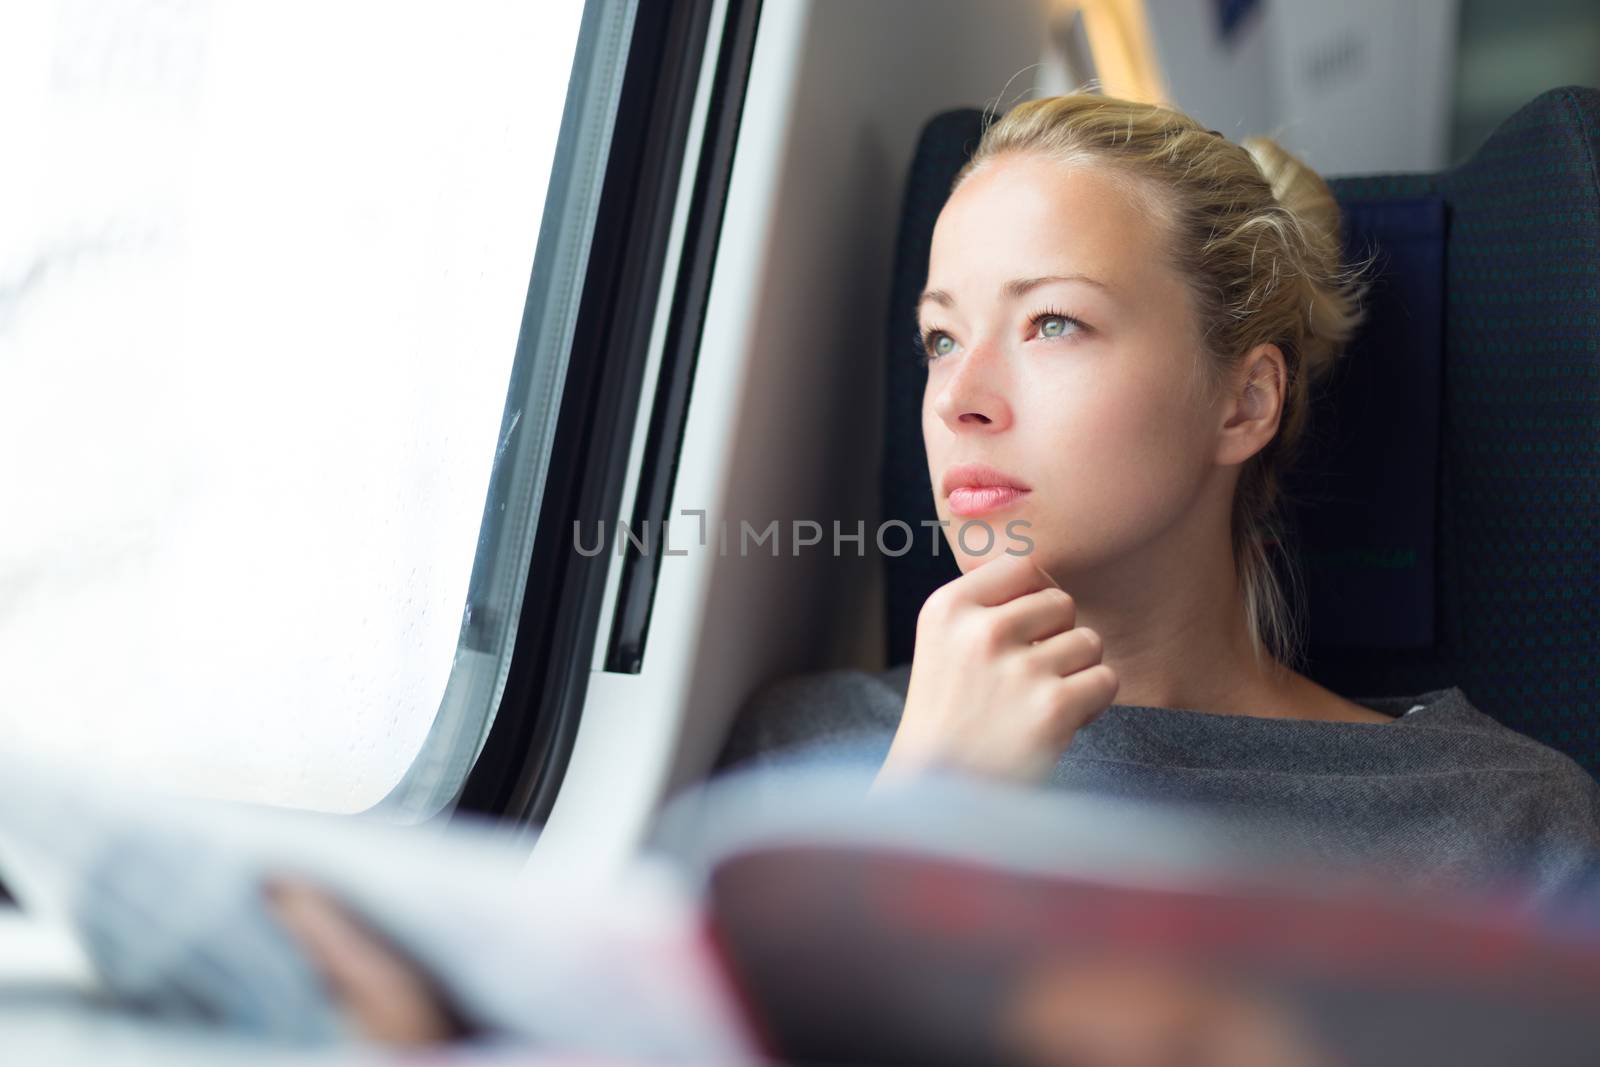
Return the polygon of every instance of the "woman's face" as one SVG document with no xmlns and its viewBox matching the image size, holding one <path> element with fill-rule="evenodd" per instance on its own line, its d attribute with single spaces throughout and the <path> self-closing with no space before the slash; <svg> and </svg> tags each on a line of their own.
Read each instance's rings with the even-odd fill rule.
<svg viewBox="0 0 1600 1067">
<path fill-rule="evenodd" d="M 1201 347 L 1188 287 L 1166 262 L 1159 223 L 1107 171 L 1026 157 L 1000 158 L 962 184 L 941 212 L 933 234 L 927 287 L 919 307 L 920 326 L 931 355 L 923 403 L 923 430 L 938 513 L 963 571 L 991 556 L 1027 548 L 1007 527 L 1032 541 L 1031 558 L 1059 581 L 1132 553 L 1169 531 L 1189 512 L 1215 466 L 1218 421 L 1190 385 Z M 990 468 L 1027 490 L 1019 494 L 958 487 L 988 480 L 957 469 L 972 463 Z M 986 524 L 993 532 L 993 547 L 978 524 L 957 536 L 968 522 Z"/>
</svg>

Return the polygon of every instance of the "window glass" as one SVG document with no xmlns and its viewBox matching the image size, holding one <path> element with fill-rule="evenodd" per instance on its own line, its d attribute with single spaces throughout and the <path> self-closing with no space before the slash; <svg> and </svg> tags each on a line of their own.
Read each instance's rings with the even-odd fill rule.
<svg viewBox="0 0 1600 1067">
<path fill-rule="evenodd" d="M 65 0 L 6 4 L 0 14 L 0 292 L 0 743 L 10 749 L 99 762 L 199 794 L 343 812 L 371 807 L 399 782 L 429 734 L 452 671 L 573 59 L 582 3 L 253 0 Z"/>
<path fill-rule="evenodd" d="M 1493 0 L 1460 0 L 1459 23 L 1452 134 L 1452 163 L 1468 159 L 1503 121 L 1544 91 L 1566 85 L 1600 86 L 1600 9 L 1593 0 L 1520 0 L 1515 5 Z"/>
</svg>

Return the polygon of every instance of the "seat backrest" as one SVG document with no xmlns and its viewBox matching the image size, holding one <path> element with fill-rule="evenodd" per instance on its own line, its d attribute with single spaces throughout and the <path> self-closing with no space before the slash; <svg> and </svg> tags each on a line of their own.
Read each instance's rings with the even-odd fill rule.
<svg viewBox="0 0 1600 1067">
<path fill-rule="evenodd" d="M 1311 677 L 1351 697 L 1412 694 L 1455 685 L 1498 721 L 1561 750 L 1600 775 L 1600 556 L 1600 178 L 1600 90 L 1569 86 L 1544 93 L 1503 123 L 1471 158 L 1443 172 L 1339 178 L 1329 181 L 1344 210 L 1347 255 L 1376 254 L 1368 317 L 1337 372 L 1315 397 L 1307 448 L 1286 487 L 1287 546 L 1301 566 Z M 919 525 L 936 519 L 921 431 L 922 369 L 916 337 L 916 299 L 925 283 L 932 228 L 954 176 L 982 133 L 982 111 L 964 109 L 937 114 L 923 129 L 907 180 L 891 290 L 881 517 Z M 888 659 L 901 664 L 913 656 L 916 613 L 930 591 L 959 574 L 948 551 L 885 556 Z"/>
</svg>

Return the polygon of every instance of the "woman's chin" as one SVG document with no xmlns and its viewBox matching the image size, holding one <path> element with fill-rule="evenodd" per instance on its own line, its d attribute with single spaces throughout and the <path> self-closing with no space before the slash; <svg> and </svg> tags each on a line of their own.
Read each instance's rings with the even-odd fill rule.
<svg viewBox="0 0 1600 1067">
<path fill-rule="evenodd" d="M 1008 556 L 1029 556 L 1029 553 L 1024 552 L 1013 546 L 1008 547 L 1002 544 L 998 544 L 984 552 L 969 552 L 958 546 L 953 550 L 959 568 L 963 573 L 967 573 L 990 561 Z"/>
<path fill-rule="evenodd" d="M 1036 547 L 1031 524 L 1012 514 L 1010 509 L 999 509 L 979 517 L 964 517 L 948 512 L 941 512 L 940 518 L 944 525 L 945 540 L 957 558 L 969 558 L 976 564 L 1003 554 L 1022 556 L 1032 554 Z"/>
</svg>

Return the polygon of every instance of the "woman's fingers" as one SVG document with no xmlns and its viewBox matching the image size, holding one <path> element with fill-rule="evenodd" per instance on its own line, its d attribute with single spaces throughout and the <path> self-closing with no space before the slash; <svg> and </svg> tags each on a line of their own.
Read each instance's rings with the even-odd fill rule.
<svg viewBox="0 0 1600 1067">
<path fill-rule="evenodd" d="M 918 618 L 915 651 L 904 710 L 878 779 L 883 781 L 934 768 L 963 768 L 991 775 L 1035 782 L 1051 769 L 1079 726 L 1095 718 L 1116 694 L 1117 682 L 1113 670 L 1102 662 L 1098 634 L 1077 626 L 1075 601 L 1046 573 L 1026 558 L 1006 556 L 994 558 L 930 594 Z"/>
<path fill-rule="evenodd" d="M 1079 729 L 1100 717 L 1113 700 L 1119 684 L 1113 669 L 1107 665 L 1097 664 L 1053 680 L 1045 703 L 1046 713 L 1036 721 L 1040 735 L 1054 751 L 1066 750 Z"/>
<path fill-rule="evenodd" d="M 1098 663 L 1062 678 L 1058 684 L 1070 704 L 1079 711 L 1081 718 L 1074 724 L 1074 728 L 1098 718 L 1114 700 L 1121 683 L 1114 670 L 1108 665 Z"/>
<path fill-rule="evenodd" d="M 1026 556 L 1002 555 L 986 561 L 974 570 L 957 579 L 946 587 L 958 593 L 972 603 L 990 607 L 1004 604 L 1017 598 L 1040 590 L 1058 587 L 1056 582 Z"/>
<path fill-rule="evenodd" d="M 1032 649 L 1032 654 L 1043 667 L 1050 672 L 1064 677 L 1100 663 L 1103 653 L 1103 643 L 1098 633 L 1087 627 L 1076 627 L 1055 634 L 1039 641 Z"/>
<path fill-rule="evenodd" d="M 401 1044 L 423 1044 L 447 1040 L 460 1034 L 460 1025 L 440 1001 L 427 978 L 403 956 L 323 892 L 299 881 L 277 880 L 266 891 L 275 914 L 323 976 L 336 1000 L 366 1036 L 377 1041 Z"/>
<path fill-rule="evenodd" d="M 1057 587 L 1051 586 L 1019 597 L 1003 605 L 990 609 L 989 617 L 1002 643 L 1025 647 L 1032 642 L 1041 641 L 1068 630 L 1074 625 L 1076 613 L 1075 603 L 1069 594 Z"/>
</svg>

